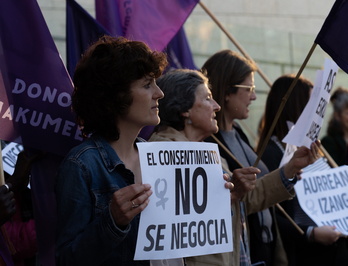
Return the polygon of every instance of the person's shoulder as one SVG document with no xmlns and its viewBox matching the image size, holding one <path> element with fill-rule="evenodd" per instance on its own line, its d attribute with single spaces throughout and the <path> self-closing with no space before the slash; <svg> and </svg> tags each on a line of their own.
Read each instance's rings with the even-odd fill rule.
<svg viewBox="0 0 348 266">
<path fill-rule="evenodd" d="M 325 136 L 321 138 L 321 142 L 323 140 L 327 140 L 333 138 L 329 135 L 325 135 Z"/>
<path fill-rule="evenodd" d="M 336 142 L 340 142 L 341 137 L 337 136 L 326 135 L 321 139 L 321 143 L 323 146 L 332 145 Z M 342 140 L 344 141 L 343 138 Z"/>
<path fill-rule="evenodd" d="M 217 143 L 217 139 L 218 140 L 223 142 L 223 140 L 220 130 L 218 132 L 213 134 L 213 135 L 210 136 L 205 139 L 204 138 L 204 142 L 208 142 Z"/>
<path fill-rule="evenodd" d="M 188 140 L 184 134 L 173 128 L 168 126 L 168 127 L 165 128 L 159 131 L 153 133 L 149 139 L 149 142 L 156 141 L 188 141 Z"/>
<path fill-rule="evenodd" d="M 71 149 L 65 157 L 65 159 L 77 159 L 82 157 L 83 156 L 89 156 L 96 151 L 96 147 L 97 148 L 95 143 L 92 139 L 88 138 L 90 139 L 85 139 L 83 142 L 76 146 Z"/>
<path fill-rule="evenodd" d="M 150 137 L 148 141 L 150 142 L 163 141 L 170 141 L 170 139 L 166 136 L 162 136 L 162 135 L 157 133 L 153 133 Z"/>
</svg>

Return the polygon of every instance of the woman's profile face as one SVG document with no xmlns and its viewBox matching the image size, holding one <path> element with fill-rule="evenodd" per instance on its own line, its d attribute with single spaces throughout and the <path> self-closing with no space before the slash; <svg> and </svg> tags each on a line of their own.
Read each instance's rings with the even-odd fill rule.
<svg viewBox="0 0 348 266">
<path fill-rule="evenodd" d="M 221 107 L 217 103 L 212 97 L 212 94 L 210 90 L 207 86 L 207 84 L 201 84 L 196 88 L 195 95 L 195 100 L 192 108 L 188 110 L 189 118 L 192 122 L 192 124 L 188 125 L 193 130 L 197 133 L 196 135 L 203 136 L 203 139 L 218 131 L 217 121 L 215 120 L 216 115 L 215 113 L 219 111 Z M 195 141 L 201 141 L 202 139 L 198 140 Z"/>
<path fill-rule="evenodd" d="M 254 86 L 254 74 L 252 71 L 247 77 L 244 81 L 239 84 L 235 84 L 245 86 L 247 87 L 239 87 L 236 93 L 231 93 L 225 96 L 225 109 L 224 111 L 225 117 L 232 121 L 232 120 L 237 119 L 244 119 L 248 118 L 249 114 L 249 106 L 252 102 L 252 101 L 256 100 L 256 95 L 255 91 L 251 90 L 251 87 Z"/>
<path fill-rule="evenodd" d="M 159 111 L 158 106 L 158 100 L 164 97 L 162 90 L 157 86 L 154 79 L 150 77 L 145 77 L 132 83 L 130 88 L 132 96 L 132 103 L 129 108 L 128 112 L 126 116 L 120 119 L 126 122 L 131 126 L 132 124 L 137 127 L 143 127 L 149 125 L 156 125 L 159 123 L 160 119 L 158 115 Z"/>
</svg>

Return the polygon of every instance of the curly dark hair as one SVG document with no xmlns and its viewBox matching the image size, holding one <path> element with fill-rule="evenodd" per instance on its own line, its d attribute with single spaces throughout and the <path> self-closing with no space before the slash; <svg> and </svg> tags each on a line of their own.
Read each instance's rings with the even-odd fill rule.
<svg viewBox="0 0 348 266">
<path fill-rule="evenodd" d="M 88 48 L 77 65 L 74 74 L 74 90 L 72 96 L 72 108 L 77 116 L 77 122 L 81 127 L 83 137 L 86 137 L 91 134 L 97 134 L 104 137 L 109 140 L 115 140 L 119 139 L 119 132 L 117 125 L 119 117 L 127 114 L 129 107 L 132 103 L 132 97 L 130 89 L 132 83 L 146 76 L 156 78 L 160 76 L 167 65 L 167 59 L 165 53 L 153 51 L 143 42 L 135 41 L 131 41 L 122 37 L 103 36 Z"/>
</svg>

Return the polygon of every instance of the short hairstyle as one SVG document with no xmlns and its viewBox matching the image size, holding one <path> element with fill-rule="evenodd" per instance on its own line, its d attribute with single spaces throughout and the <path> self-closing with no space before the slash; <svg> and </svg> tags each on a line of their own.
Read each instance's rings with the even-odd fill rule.
<svg viewBox="0 0 348 266">
<path fill-rule="evenodd" d="M 157 129 L 163 126 L 169 126 L 174 128 L 177 130 L 183 130 L 185 126 L 185 117 L 182 116 L 183 113 L 188 111 L 193 105 L 195 101 L 195 93 L 199 85 L 204 84 L 208 84 L 208 79 L 200 72 L 196 70 L 182 69 L 178 69 L 167 72 L 156 81 L 158 86 L 160 87 L 164 94 L 164 98 L 159 100 L 159 115 L 161 121 Z"/>
<path fill-rule="evenodd" d="M 206 61 L 202 67 L 202 72 L 208 77 L 214 100 L 221 106 L 221 112 L 216 113 L 216 118 L 220 129 L 224 129 L 226 128 L 224 120 L 225 96 L 231 94 L 235 94 L 239 88 L 233 87 L 233 85 L 237 85 L 243 82 L 251 73 L 256 71 L 257 67 L 254 62 L 243 57 L 236 52 L 229 50 L 223 50 L 218 52 L 213 55 Z"/>
<path fill-rule="evenodd" d="M 298 120 L 309 100 L 311 91 L 313 87 L 313 83 L 309 80 L 301 76 L 300 76 L 287 100 L 271 135 L 277 136 L 280 141 L 286 136 L 289 130 L 287 123 L 287 121 L 294 123 Z M 263 142 L 264 142 L 274 120 L 277 112 L 282 102 L 284 97 L 292 83 L 295 79 L 295 75 L 291 74 L 287 74 L 280 77 L 273 83 L 267 97 L 265 108 L 265 112 L 263 117 L 261 133 L 257 149 L 257 153 L 261 148 Z"/>
<path fill-rule="evenodd" d="M 348 88 L 338 87 L 333 93 L 330 99 L 330 100 L 333 105 L 333 113 L 329 121 L 327 129 L 327 134 L 331 136 L 340 135 L 338 136 L 343 136 L 344 132 L 343 133 L 342 123 L 339 118 L 338 120 L 336 115 L 340 116 L 340 115 L 344 110 L 348 108 Z"/>
<path fill-rule="evenodd" d="M 111 140 L 117 140 L 119 137 L 119 131 L 117 127 L 117 123 L 119 118 L 127 113 L 132 102 L 132 97 L 130 87 L 133 82 L 147 76 L 155 78 L 159 77 L 167 65 L 166 55 L 160 52 L 151 51 L 149 47 L 142 42 L 128 40 L 122 37 L 103 36 L 88 48 L 77 65 L 75 71 L 73 79 L 74 83 L 74 90 L 72 96 L 72 107 L 77 117 L 77 123 L 81 126 L 82 134 L 85 138 L 90 134 L 97 134 Z"/>
</svg>

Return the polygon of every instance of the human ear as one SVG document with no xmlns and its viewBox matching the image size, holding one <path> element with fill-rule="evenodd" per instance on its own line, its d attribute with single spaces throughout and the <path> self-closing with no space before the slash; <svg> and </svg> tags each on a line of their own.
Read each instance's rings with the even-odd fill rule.
<svg viewBox="0 0 348 266">
<path fill-rule="evenodd" d="M 186 118 L 189 118 L 190 116 L 189 111 L 185 112 L 184 111 L 181 115 Z"/>
</svg>

